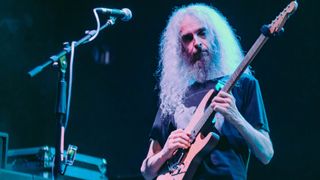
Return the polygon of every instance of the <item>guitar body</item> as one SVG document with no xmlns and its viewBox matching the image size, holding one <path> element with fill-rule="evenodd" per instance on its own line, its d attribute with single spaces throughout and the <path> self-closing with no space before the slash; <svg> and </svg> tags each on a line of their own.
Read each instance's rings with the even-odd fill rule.
<svg viewBox="0 0 320 180">
<path fill-rule="evenodd" d="M 195 136 L 194 140 L 189 149 L 186 151 L 181 160 L 176 163 L 178 164 L 174 166 L 173 170 L 168 170 L 171 169 L 167 167 L 160 172 L 156 180 L 191 180 L 198 166 L 201 162 L 204 156 L 211 152 L 218 142 L 220 137 L 216 134 L 211 132 L 205 135 L 201 132 L 197 133 L 198 134 L 193 134 L 194 130 L 194 127 L 198 125 L 202 121 L 203 123 L 207 122 L 201 119 L 205 111 L 206 107 L 210 101 L 216 94 L 214 90 L 210 90 L 204 97 L 197 108 L 191 120 L 185 130 L 187 132 Z"/>
<path fill-rule="evenodd" d="M 197 168 L 202 161 L 204 156 L 210 153 L 214 148 L 217 144 L 219 140 L 219 136 L 218 135 L 214 133 L 210 133 L 206 136 L 205 136 L 201 133 L 199 133 L 196 138 L 194 142 L 190 147 L 183 160 L 182 161 L 179 165 L 180 167 L 175 170 L 176 171 L 171 172 L 167 169 L 159 174 L 157 178 L 157 180 L 190 180 L 192 179 Z"/>
</svg>

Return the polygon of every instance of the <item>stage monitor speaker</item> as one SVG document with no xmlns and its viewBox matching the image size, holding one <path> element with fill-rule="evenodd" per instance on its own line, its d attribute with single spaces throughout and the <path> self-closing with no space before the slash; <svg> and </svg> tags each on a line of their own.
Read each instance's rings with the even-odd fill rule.
<svg viewBox="0 0 320 180">
<path fill-rule="evenodd" d="M 42 177 L 36 176 L 29 174 L 18 172 L 13 171 L 4 169 L 0 169 L 0 179 L 3 180 L 49 180 Z"/>
<path fill-rule="evenodd" d="M 53 165 L 55 150 L 53 147 L 44 146 L 40 147 L 29 148 L 19 149 L 8 149 L 8 156 L 7 169 L 15 171 L 22 172 L 45 178 L 52 178 L 52 173 Z M 65 174 L 63 179 L 85 179 L 104 180 L 108 180 L 106 175 L 107 169 L 107 162 L 104 158 L 100 158 L 77 153 L 73 166 L 68 166 Z"/>
<path fill-rule="evenodd" d="M 1 132 L 0 133 L 0 168 L 6 168 L 7 158 L 8 143 L 8 139 L 9 137 L 7 133 Z"/>
</svg>

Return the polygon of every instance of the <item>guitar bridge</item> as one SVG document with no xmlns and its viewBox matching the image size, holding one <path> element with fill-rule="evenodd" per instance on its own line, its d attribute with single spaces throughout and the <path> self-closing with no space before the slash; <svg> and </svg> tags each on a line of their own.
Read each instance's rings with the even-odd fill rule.
<svg viewBox="0 0 320 180">
<path fill-rule="evenodd" d="M 170 173 L 175 173 L 173 172 L 179 173 L 184 165 L 185 164 L 181 163 L 183 159 L 185 154 L 186 154 L 186 150 L 182 149 L 178 149 L 174 156 L 168 161 L 167 160 L 168 168 L 168 169 Z"/>
</svg>

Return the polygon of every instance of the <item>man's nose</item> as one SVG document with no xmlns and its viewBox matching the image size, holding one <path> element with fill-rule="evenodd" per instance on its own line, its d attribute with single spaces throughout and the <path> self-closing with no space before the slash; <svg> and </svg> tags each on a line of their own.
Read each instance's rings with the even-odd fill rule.
<svg viewBox="0 0 320 180">
<path fill-rule="evenodd" d="M 202 43 L 199 38 L 195 36 L 194 39 L 194 47 L 198 50 L 202 50 L 203 47 L 201 46 L 203 46 Z"/>
<path fill-rule="evenodd" d="M 199 51 L 201 51 L 203 48 L 203 46 L 201 42 L 200 42 L 196 44 L 195 43 L 195 48 Z"/>
</svg>

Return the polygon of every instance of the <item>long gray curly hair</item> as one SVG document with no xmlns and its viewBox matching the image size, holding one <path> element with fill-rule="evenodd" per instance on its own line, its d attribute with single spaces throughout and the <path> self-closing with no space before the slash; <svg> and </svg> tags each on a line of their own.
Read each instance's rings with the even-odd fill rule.
<svg viewBox="0 0 320 180">
<path fill-rule="evenodd" d="M 216 78 L 221 76 L 233 74 L 232 73 L 243 58 L 242 50 L 238 41 L 231 27 L 224 16 L 220 12 L 213 8 L 204 4 L 193 4 L 176 9 L 169 18 L 167 25 L 162 34 L 160 45 L 160 59 L 157 71 L 159 77 L 160 95 L 160 107 L 164 115 L 172 114 L 177 107 L 181 105 L 186 91 L 190 85 L 196 81 L 193 75 L 183 59 L 180 37 L 180 25 L 185 16 L 188 15 L 195 17 L 205 26 L 208 31 L 210 44 L 212 46 L 214 54 L 211 61 L 209 75 L 207 76 L 207 80 Z M 246 73 L 250 73 L 250 69 L 247 69 Z"/>
</svg>

